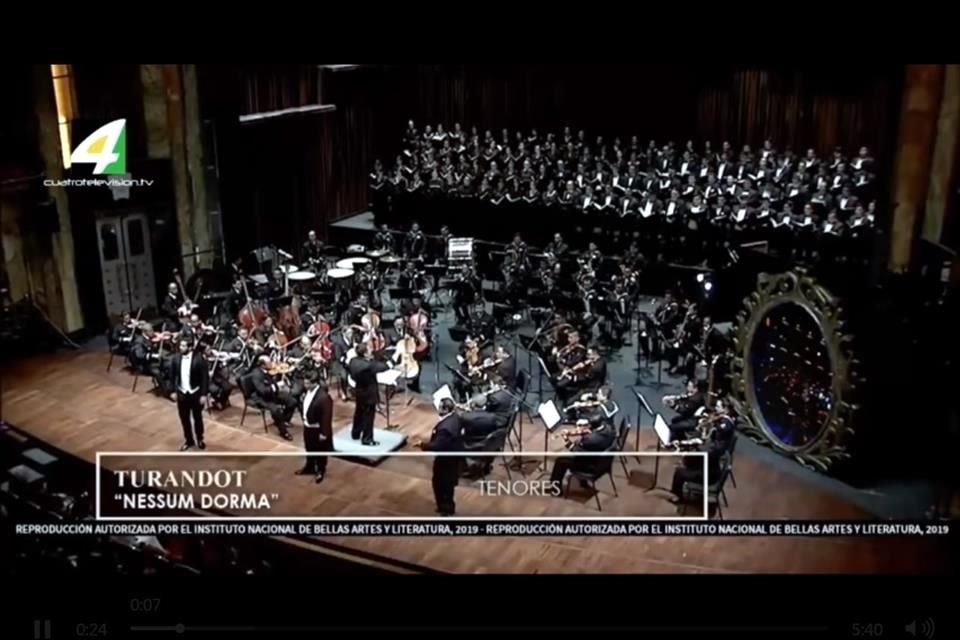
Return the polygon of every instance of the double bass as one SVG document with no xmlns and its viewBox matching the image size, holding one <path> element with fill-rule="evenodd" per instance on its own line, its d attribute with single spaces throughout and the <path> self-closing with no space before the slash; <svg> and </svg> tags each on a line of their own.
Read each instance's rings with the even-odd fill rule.
<svg viewBox="0 0 960 640">
<path fill-rule="evenodd" d="M 188 295 L 178 270 L 174 268 L 173 275 L 184 301 L 178 310 L 178 314 L 182 318 L 188 317 L 200 306 L 192 301 Z"/>
<path fill-rule="evenodd" d="M 250 297 L 247 287 L 245 275 L 239 271 L 239 276 L 243 292 L 246 302 L 244 306 L 238 314 L 238 322 L 240 326 L 251 332 L 261 324 L 268 315 L 267 310 L 258 302 L 253 302 Z"/>
</svg>

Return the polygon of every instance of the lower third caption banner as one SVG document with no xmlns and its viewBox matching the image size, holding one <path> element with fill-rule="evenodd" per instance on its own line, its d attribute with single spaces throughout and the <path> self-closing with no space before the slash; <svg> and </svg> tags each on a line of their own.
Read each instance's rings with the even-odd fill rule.
<svg viewBox="0 0 960 640">
<path fill-rule="evenodd" d="M 460 521 L 450 519 L 442 521 L 306 521 L 268 522 L 248 521 L 226 522 L 128 522 L 22 523 L 15 525 L 15 533 L 21 535 L 99 535 L 122 536 L 212 535 L 335 536 L 796 536 L 819 537 L 899 537 L 948 536 L 951 532 L 948 523 L 843 521 L 801 522 L 777 521 L 675 522 L 667 521 L 609 521 L 605 522 L 566 520 L 532 522 L 503 520 L 483 521 Z"/>
</svg>

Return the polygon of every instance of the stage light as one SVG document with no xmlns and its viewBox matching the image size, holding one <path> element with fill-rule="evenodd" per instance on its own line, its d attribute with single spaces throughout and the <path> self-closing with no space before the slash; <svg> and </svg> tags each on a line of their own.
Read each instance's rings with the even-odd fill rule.
<svg viewBox="0 0 960 640">
<path fill-rule="evenodd" d="M 712 290 L 713 286 L 711 282 L 708 281 L 703 284 L 704 289 L 708 292 Z"/>
<path fill-rule="evenodd" d="M 702 273 L 698 273 L 696 277 L 697 282 L 703 283 L 702 282 L 704 281 L 705 277 L 706 276 Z"/>
</svg>

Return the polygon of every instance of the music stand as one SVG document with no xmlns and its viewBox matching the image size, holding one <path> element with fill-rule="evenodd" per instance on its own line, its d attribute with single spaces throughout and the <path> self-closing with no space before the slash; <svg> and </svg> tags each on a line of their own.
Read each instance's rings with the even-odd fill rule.
<svg viewBox="0 0 960 640">
<path fill-rule="evenodd" d="M 440 277 L 446 272 L 447 266 L 438 264 L 431 264 L 424 267 L 425 271 L 432 276 L 430 282 L 430 286 L 424 300 L 425 304 L 430 304 L 430 300 L 436 300 L 440 308 L 447 304 L 441 297 L 439 293 L 441 289 L 439 283 Z"/>
<path fill-rule="evenodd" d="M 649 357 L 644 358 L 643 347 L 644 341 L 650 341 L 649 331 L 646 329 L 652 322 L 646 314 L 641 313 L 642 318 L 638 318 L 637 322 L 636 337 L 637 342 L 636 347 L 636 366 L 634 369 L 636 373 L 635 381 L 635 385 L 641 384 L 641 373 L 650 371 L 649 362 Z M 647 332 L 647 337 L 642 336 Z"/>
<path fill-rule="evenodd" d="M 462 327 L 458 326 L 452 326 L 448 328 L 448 332 L 450 339 L 454 342 L 458 342 L 462 343 L 467 338 L 469 334 L 467 330 Z"/>
<path fill-rule="evenodd" d="M 537 412 L 544 424 L 544 449 L 543 468 L 545 472 L 547 468 L 547 451 L 549 444 L 549 436 L 562 422 L 562 416 L 553 400 L 546 401 L 538 406 Z"/>
<path fill-rule="evenodd" d="M 400 306 L 400 302 L 411 300 L 414 296 L 414 291 L 409 288 L 401 288 L 392 288 L 388 289 L 388 293 L 392 302 L 394 303 L 395 310 L 399 312 Z"/>
<path fill-rule="evenodd" d="M 448 399 L 455 400 L 449 386 L 445 384 L 434 392 L 432 396 L 434 406 L 439 412 L 440 408 L 440 402 L 444 399 Z"/>
<path fill-rule="evenodd" d="M 664 447 L 670 446 L 671 433 L 667 424 L 660 414 L 656 414 L 653 425 L 654 430 L 657 435 L 657 453 L 661 452 Z M 648 491 L 657 489 L 658 476 L 661 456 L 657 455 L 655 458 L 655 465 L 653 481 L 651 486 Z"/>
<path fill-rule="evenodd" d="M 542 357 L 538 353 L 537 360 L 539 364 L 538 387 L 538 399 L 541 403 L 543 400 L 543 376 L 546 371 L 549 377 L 549 370 Z"/>
<path fill-rule="evenodd" d="M 466 376 L 456 369 L 445 363 L 442 363 L 444 367 L 448 370 L 453 374 L 455 378 L 459 378 L 467 384 L 470 389 L 472 386 L 471 380 Z M 438 361 L 439 364 L 439 358 Z"/>
<path fill-rule="evenodd" d="M 377 384 L 385 387 L 384 399 L 386 428 L 388 430 L 393 430 L 399 428 L 399 425 L 391 424 L 390 419 L 390 400 L 396 389 L 398 380 L 401 376 L 399 371 L 395 370 L 388 370 L 377 374 Z"/>
<path fill-rule="evenodd" d="M 637 418 L 635 438 L 635 450 L 639 452 L 640 442 L 640 419 L 644 410 L 651 418 L 655 418 L 657 414 L 652 409 L 643 394 L 635 387 L 628 386 L 627 388 L 631 390 L 637 399 Z"/>
</svg>

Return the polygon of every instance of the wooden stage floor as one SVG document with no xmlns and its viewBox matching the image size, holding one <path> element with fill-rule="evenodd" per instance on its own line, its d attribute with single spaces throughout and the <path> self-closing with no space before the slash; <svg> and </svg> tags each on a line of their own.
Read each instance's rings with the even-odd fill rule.
<svg viewBox="0 0 960 640">
<path fill-rule="evenodd" d="M 779 572 L 784 573 L 938 573 L 947 570 L 934 539 L 861 538 L 579 537 L 474 538 L 326 537 L 323 542 L 440 571 L 464 573 L 657 573 Z M 106 352 L 77 352 L 43 356 L 2 367 L 2 419 L 71 454 L 94 462 L 97 451 L 177 451 L 182 440 L 174 404 L 149 392 L 150 380 L 141 379 L 136 393 L 131 392 L 132 376 L 117 366 L 108 374 Z M 293 473 L 303 465 L 300 457 L 230 458 L 230 467 L 248 469 L 250 481 L 244 490 L 279 492 L 273 515 L 434 516 L 429 458 L 391 458 L 374 467 L 338 459 L 331 460 L 326 480 L 320 484 Z M 569 499 L 485 496 L 465 479 L 457 489 L 458 516 L 672 516 L 678 513 L 663 491 L 649 491 L 654 460 L 629 461 L 629 478 L 618 463 L 614 467 L 620 496 L 615 498 L 607 479 L 600 481 L 602 515 L 591 496 L 575 487 Z M 855 506 L 742 454 L 735 465 L 738 488 L 728 487 L 729 507 L 723 510 L 726 519 L 859 519 L 868 517 Z M 206 419 L 208 452 L 301 451 L 301 428 L 294 427 L 294 443 L 283 441 L 272 426 L 266 434 L 257 415 L 249 415 L 241 428 L 239 421 L 242 398 L 234 394 L 233 406 Z M 429 402 L 418 398 L 408 407 L 399 395 L 391 403 L 391 418 L 409 438 L 427 438 L 437 418 Z M 543 427 L 526 423 L 524 430 L 524 450 L 543 451 Z M 353 406 L 335 400 L 335 428 L 350 422 Z M 641 450 L 654 450 L 655 435 L 646 425 L 641 431 Z M 674 462 L 661 464 L 659 485 L 669 485 Z M 503 469 L 497 468 L 490 479 L 507 479 Z M 559 440 L 550 440 L 550 449 L 562 450 Z"/>
</svg>

